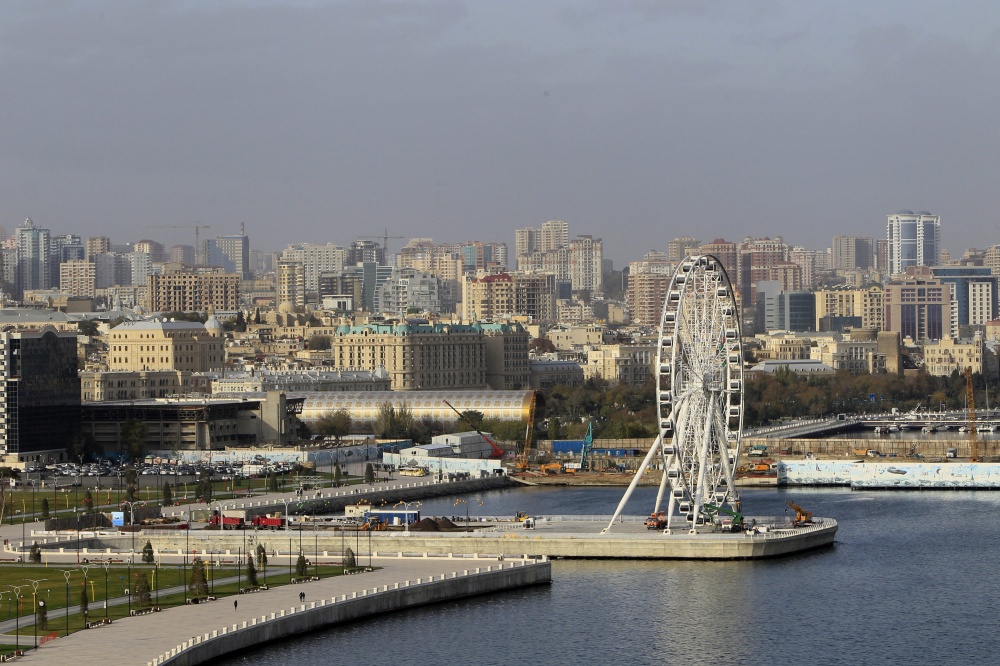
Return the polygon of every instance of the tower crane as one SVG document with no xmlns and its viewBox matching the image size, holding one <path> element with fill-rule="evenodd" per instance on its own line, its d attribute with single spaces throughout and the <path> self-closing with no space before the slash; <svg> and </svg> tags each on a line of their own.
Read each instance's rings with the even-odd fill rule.
<svg viewBox="0 0 1000 666">
<path fill-rule="evenodd" d="M 388 249 L 388 239 L 405 239 L 405 236 L 389 236 L 387 228 L 385 228 L 383 236 L 358 236 L 358 238 L 375 240 L 382 239 L 383 243 L 382 247 L 386 255 L 386 261 L 388 261 L 389 250 Z"/>
<path fill-rule="evenodd" d="M 191 225 L 158 225 L 157 228 L 188 229 L 193 228 L 195 231 L 195 263 L 198 264 L 199 254 L 203 253 L 200 247 L 200 229 L 207 229 L 211 228 L 210 225 L 202 225 L 199 223 Z"/>
</svg>

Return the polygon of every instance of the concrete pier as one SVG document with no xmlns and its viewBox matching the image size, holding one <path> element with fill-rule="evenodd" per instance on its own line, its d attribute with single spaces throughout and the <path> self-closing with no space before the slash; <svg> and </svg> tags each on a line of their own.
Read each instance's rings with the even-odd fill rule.
<svg viewBox="0 0 1000 666">
<path fill-rule="evenodd" d="M 552 582 L 550 562 L 518 559 L 490 560 L 456 556 L 418 557 L 377 557 L 372 564 L 382 569 L 357 575 L 341 576 L 239 596 L 238 607 L 233 607 L 233 596 L 200 605 L 176 607 L 162 612 L 120 620 L 112 624 L 62 637 L 26 654 L 22 661 L 33 664 L 74 665 L 135 664 L 185 666 L 208 663 L 226 654 L 370 616 L 445 601 Z M 307 602 L 299 603 L 298 594 L 305 593 Z"/>
</svg>

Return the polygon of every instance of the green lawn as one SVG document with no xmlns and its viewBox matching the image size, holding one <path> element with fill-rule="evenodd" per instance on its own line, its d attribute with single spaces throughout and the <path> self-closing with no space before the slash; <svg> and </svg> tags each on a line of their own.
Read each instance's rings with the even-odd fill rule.
<svg viewBox="0 0 1000 666">
<path fill-rule="evenodd" d="M 29 579 L 43 580 L 38 587 L 39 598 L 45 599 L 47 607 L 47 629 L 37 629 L 39 636 L 54 632 L 64 636 L 66 629 L 66 591 L 65 578 L 57 567 L 40 567 L 36 565 L 1 565 L 0 570 L 0 583 L 3 594 L 0 598 L 0 619 L 13 619 L 17 612 L 11 585 L 27 585 L 21 588 L 21 615 L 30 617 L 35 606 Z M 118 619 L 129 615 L 129 605 L 103 607 L 105 572 L 103 567 L 91 566 L 87 580 L 93 584 L 95 598 L 90 599 L 88 617 L 91 621 L 103 618 Z M 70 577 L 69 606 L 69 633 L 84 628 L 84 619 L 80 612 L 80 586 L 84 583 L 83 571 L 73 570 Z M 210 594 L 219 597 L 234 595 L 237 591 L 237 582 L 214 584 L 216 578 L 223 579 L 237 574 L 232 566 L 220 568 L 206 566 Z M 290 584 L 289 568 L 271 565 L 265 571 L 258 571 L 258 582 L 272 587 Z M 123 598 L 122 590 L 129 572 L 128 567 L 112 566 L 108 573 L 108 590 L 110 599 Z M 156 588 L 163 589 L 179 585 L 184 572 L 175 565 L 159 567 Z M 151 594 L 151 603 L 162 608 L 184 605 L 186 596 L 182 593 L 170 595 L 159 594 L 154 589 Z M 319 566 L 318 571 L 321 578 L 344 574 L 341 566 Z M 148 565 L 137 566 L 132 569 L 133 578 L 141 572 L 147 575 L 152 586 L 154 566 Z M 30 625 L 19 630 L 21 637 L 32 637 L 36 630 Z M 13 652 L 13 646 L 0 646 L 0 653 Z M 188 566 L 186 572 L 189 578 L 192 569 Z M 310 567 L 307 575 L 313 575 L 314 569 Z M 138 607 L 133 597 L 133 609 Z M 8 636 L 19 632 L 10 630 Z M 244 578 L 242 587 L 248 586 Z"/>
</svg>

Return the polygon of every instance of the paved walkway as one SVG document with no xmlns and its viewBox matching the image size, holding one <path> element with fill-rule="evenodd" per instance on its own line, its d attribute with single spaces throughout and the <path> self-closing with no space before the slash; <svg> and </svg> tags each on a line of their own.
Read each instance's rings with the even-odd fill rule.
<svg viewBox="0 0 1000 666">
<path fill-rule="evenodd" d="M 450 559 L 444 558 L 377 558 L 372 564 L 384 568 L 371 572 L 348 576 L 341 576 L 244 595 L 225 597 L 210 603 L 172 608 L 158 613 L 116 620 L 113 624 L 79 632 L 55 640 L 27 653 L 21 662 L 41 665 L 64 666 L 71 663 L 75 666 L 105 666 L 109 664 L 144 664 L 175 648 L 180 644 L 211 631 L 298 606 L 300 593 L 305 593 L 307 603 L 385 585 L 496 564 L 495 560 Z M 238 609 L 233 606 L 234 598 L 238 603 Z"/>
</svg>

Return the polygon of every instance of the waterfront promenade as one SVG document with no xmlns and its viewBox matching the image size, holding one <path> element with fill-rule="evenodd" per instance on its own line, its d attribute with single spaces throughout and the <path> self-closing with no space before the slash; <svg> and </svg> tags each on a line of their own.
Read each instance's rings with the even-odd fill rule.
<svg viewBox="0 0 1000 666">
<path fill-rule="evenodd" d="M 376 570 L 349 576 L 340 576 L 243 595 L 225 597 L 203 604 L 172 608 L 161 612 L 118 620 L 111 624 L 56 639 L 24 655 L 21 662 L 40 665 L 161 664 L 181 664 L 202 663 L 202 659 L 191 660 L 192 654 L 169 655 L 184 644 L 211 651 L 214 657 L 227 652 L 235 645 L 250 647 L 263 639 L 271 640 L 324 626 L 338 605 L 344 621 L 367 615 L 532 584 L 550 582 L 549 562 L 540 563 L 455 556 L 451 557 L 381 557 L 374 560 Z M 509 576 L 529 570 L 535 574 L 526 578 Z M 390 597 L 404 592 L 410 593 L 395 602 Z M 299 601 L 300 592 L 305 594 L 305 604 Z"/>
</svg>

